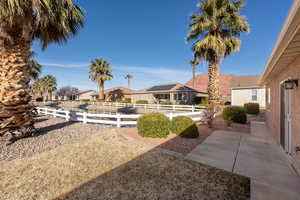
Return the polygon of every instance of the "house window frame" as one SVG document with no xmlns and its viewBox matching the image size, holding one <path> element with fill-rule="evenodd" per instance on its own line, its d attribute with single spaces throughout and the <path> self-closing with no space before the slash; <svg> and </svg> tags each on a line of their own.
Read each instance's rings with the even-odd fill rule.
<svg viewBox="0 0 300 200">
<path fill-rule="evenodd" d="M 258 89 L 256 88 L 257 89 L 252 89 L 251 92 L 251 100 L 254 101 L 258 101 Z"/>
</svg>

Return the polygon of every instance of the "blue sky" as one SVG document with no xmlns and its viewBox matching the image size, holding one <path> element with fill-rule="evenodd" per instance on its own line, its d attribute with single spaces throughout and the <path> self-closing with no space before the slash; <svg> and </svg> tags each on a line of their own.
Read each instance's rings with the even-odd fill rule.
<svg viewBox="0 0 300 200">
<path fill-rule="evenodd" d="M 138 89 L 161 83 L 176 81 L 184 83 L 191 78 L 191 68 L 188 62 L 192 58 L 191 45 L 186 43 L 184 39 L 188 31 L 189 15 L 196 10 L 196 5 L 200 0 L 129 0 L 125 1 L 115 0 L 78 0 L 79 5 L 85 10 L 85 26 L 76 37 L 69 40 L 67 44 L 60 46 L 52 44 L 43 52 L 38 43 L 34 43 L 33 48 L 37 53 L 36 59 L 43 65 L 43 74 L 52 74 L 56 76 L 59 86 L 71 85 L 83 89 L 96 89 L 95 84 L 88 79 L 88 66 L 91 60 L 98 57 L 106 58 L 112 65 L 114 79 L 106 83 L 106 88 L 117 86 L 127 86 L 127 82 L 123 76 L 127 73 L 133 74 L 132 87 Z M 241 35 L 242 45 L 240 51 L 232 55 L 221 62 L 221 73 L 243 75 L 261 73 L 279 32 L 292 1 L 293 0 L 246 0 L 246 5 L 241 12 L 246 15 L 251 28 L 250 34 Z M 206 72 L 206 66 L 203 64 L 198 67 L 198 73 Z"/>
</svg>

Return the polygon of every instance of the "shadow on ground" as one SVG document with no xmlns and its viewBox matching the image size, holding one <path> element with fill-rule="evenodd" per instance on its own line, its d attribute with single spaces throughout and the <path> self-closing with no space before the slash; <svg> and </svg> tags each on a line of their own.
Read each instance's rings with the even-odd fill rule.
<svg viewBox="0 0 300 200">
<path fill-rule="evenodd" d="M 35 136 L 33 137 L 35 137 L 47 134 L 48 133 L 55 130 L 61 129 L 76 123 L 80 123 L 79 122 L 71 121 L 65 121 L 67 122 L 63 122 L 48 126 L 40 128 L 37 129 L 37 133 L 33 135 Z"/>
</svg>

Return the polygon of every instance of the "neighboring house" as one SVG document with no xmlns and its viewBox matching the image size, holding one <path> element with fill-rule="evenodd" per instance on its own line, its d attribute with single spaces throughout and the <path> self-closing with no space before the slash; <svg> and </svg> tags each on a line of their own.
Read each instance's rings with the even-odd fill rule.
<svg viewBox="0 0 300 200">
<path fill-rule="evenodd" d="M 78 91 L 80 92 L 76 93 L 75 98 L 75 100 L 96 100 L 95 96 L 93 95 L 95 95 L 95 91 L 93 90 L 87 90 L 83 91 Z"/>
<path fill-rule="evenodd" d="M 234 105 L 238 106 L 242 106 L 246 103 L 252 102 L 255 103 L 259 103 L 260 107 L 265 108 L 265 102 L 266 92 L 265 88 L 260 86 L 259 84 L 259 80 L 260 76 L 258 75 L 252 75 L 250 76 L 241 76 L 235 77 L 233 81 L 232 79 L 231 92 L 231 104 Z"/>
<path fill-rule="evenodd" d="M 105 97 L 105 101 L 113 101 L 111 102 L 121 101 L 127 99 L 131 99 L 131 92 L 134 91 L 127 88 L 120 86 L 116 87 L 115 87 L 107 89 L 104 91 Z M 91 93 L 91 98 L 95 100 L 98 99 L 99 95 L 99 92 L 93 91 L 95 92 Z"/>
<path fill-rule="evenodd" d="M 237 76 L 232 74 L 220 74 L 219 77 L 220 95 L 223 98 L 230 100 L 232 80 L 233 81 Z M 200 74 L 196 75 L 195 82 L 195 89 L 201 91 L 207 91 L 208 85 L 208 74 L 206 73 L 202 73 L 204 74 Z M 187 86 L 192 87 L 193 87 L 193 79 L 192 79 L 186 83 Z"/>
<path fill-rule="evenodd" d="M 300 175 L 300 89 L 299 85 L 300 73 L 300 0 L 294 0 L 293 4 L 286 19 L 278 38 L 266 64 L 260 83 L 266 87 L 267 93 L 266 120 L 268 125 L 275 137 L 277 142 L 279 143 L 287 154 L 291 163 Z"/>
<path fill-rule="evenodd" d="M 140 100 L 146 100 L 151 104 L 169 101 L 173 103 L 174 104 L 192 104 L 193 102 L 193 98 L 197 96 L 198 97 L 202 97 L 204 98 L 208 96 L 206 92 L 202 92 L 198 90 L 192 88 L 186 85 L 179 83 L 166 83 L 168 84 L 163 84 L 154 86 L 149 88 L 137 91 L 133 91 L 131 92 L 132 96 L 132 102 L 135 103 Z"/>
</svg>

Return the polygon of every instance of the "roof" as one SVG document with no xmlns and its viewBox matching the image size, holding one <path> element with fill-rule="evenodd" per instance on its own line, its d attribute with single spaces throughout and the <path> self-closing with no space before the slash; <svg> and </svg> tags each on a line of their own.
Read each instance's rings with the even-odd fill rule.
<svg viewBox="0 0 300 200">
<path fill-rule="evenodd" d="M 294 0 L 292 5 L 286 18 L 283 26 L 271 53 L 266 64 L 260 80 L 260 84 L 265 84 L 272 79 L 272 76 L 279 73 L 294 61 L 300 54 L 300 0 Z"/>
<path fill-rule="evenodd" d="M 231 89 L 232 81 L 236 76 L 237 75 L 229 74 L 220 74 L 219 77 L 219 81 L 220 95 L 223 96 L 230 96 L 231 94 Z M 195 80 L 195 89 L 199 91 L 204 92 L 206 93 L 208 88 L 208 74 L 206 73 L 202 73 L 204 74 L 197 74 Z M 185 84 L 188 86 L 193 87 L 193 79 L 192 79 Z"/>
<path fill-rule="evenodd" d="M 133 90 L 131 90 L 131 89 L 120 86 L 111 88 L 105 90 L 105 93 L 115 92 L 122 91 L 122 93 L 126 94 L 130 94 Z"/>
<path fill-rule="evenodd" d="M 245 76 L 236 76 L 232 81 L 231 88 L 248 88 L 259 87 L 259 83 L 260 75 L 249 75 Z"/>
<path fill-rule="evenodd" d="M 139 90 L 133 91 L 130 93 L 134 94 L 139 94 L 154 93 L 169 92 L 173 92 L 178 90 L 184 88 L 184 90 L 192 90 L 198 93 L 205 93 L 206 95 L 206 92 L 203 92 L 191 87 L 184 84 L 183 84 L 176 82 L 171 82 L 173 83 L 168 83 L 152 86 L 152 87 Z"/>
<path fill-rule="evenodd" d="M 75 94 L 78 95 L 79 95 L 91 92 L 96 92 L 93 90 L 83 90 L 79 91 Z"/>
</svg>

